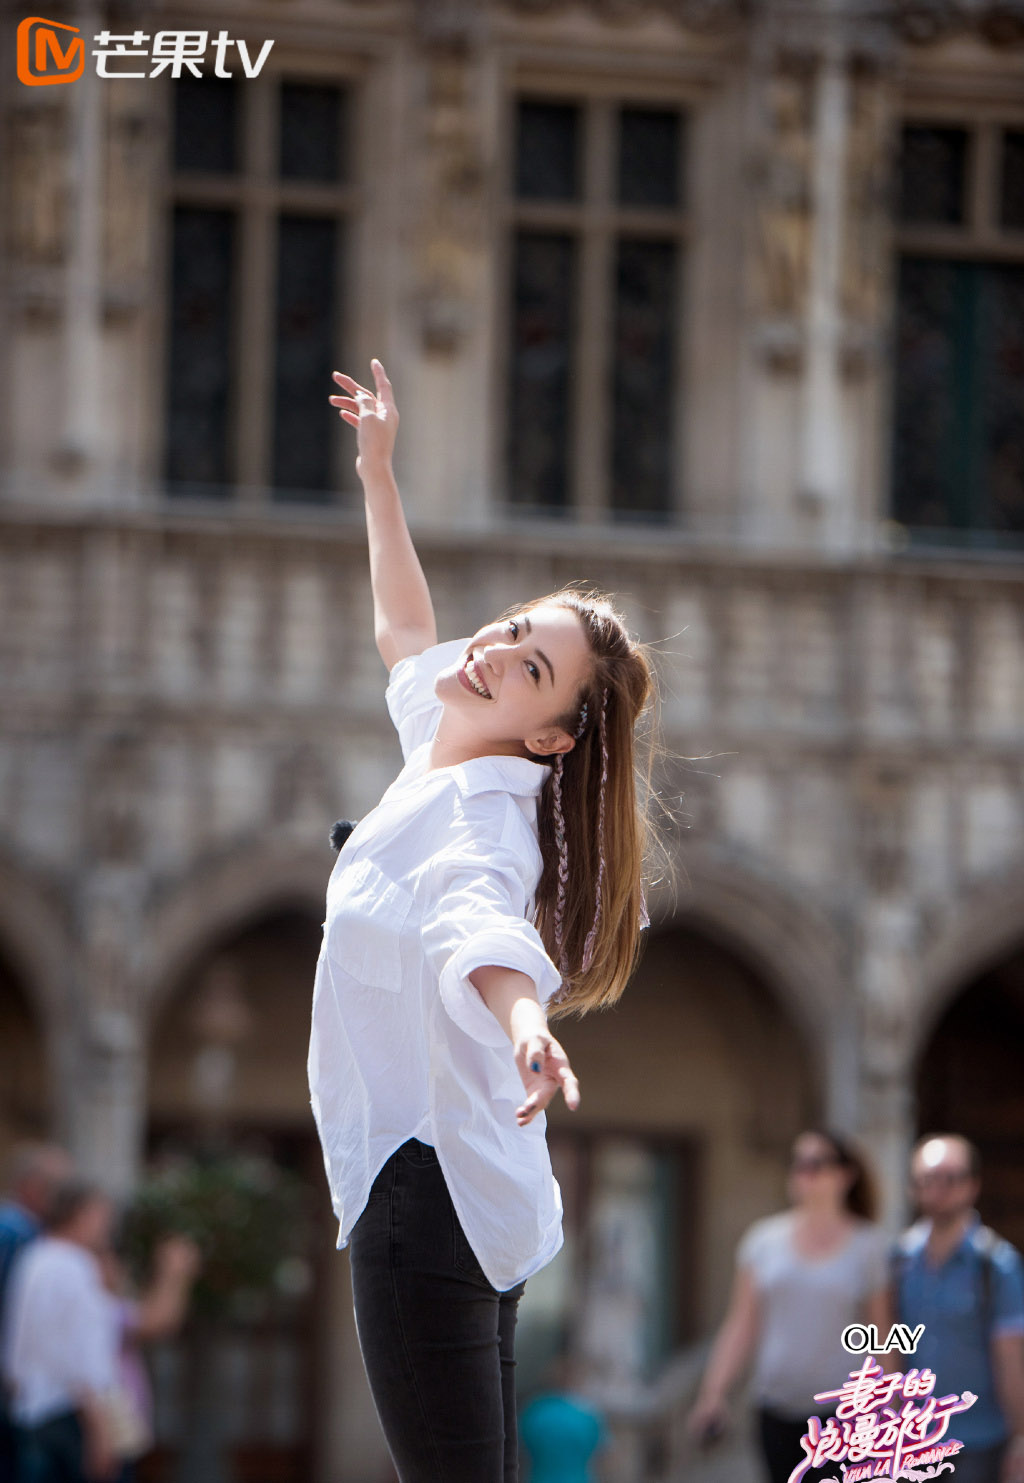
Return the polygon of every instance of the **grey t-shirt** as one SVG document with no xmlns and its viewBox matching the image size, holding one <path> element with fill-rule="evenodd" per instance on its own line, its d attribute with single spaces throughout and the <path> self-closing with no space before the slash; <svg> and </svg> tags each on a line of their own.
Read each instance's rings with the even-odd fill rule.
<svg viewBox="0 0 1024 1483">
<path fill-rule="evenodd" d="M 845 1244 L 823 1260 L 801 1257 L 793 1246 L 794 1213 L 786 1212 L 754 1222 L 744 1235 L 737 1250 L 737 1265 L 750 1271 L 760 1302 L 761 1326 L 754 1367 L 753 1394 L 757 1403 L 797 1419 L 821 1409 L 812 1399 L 815 1393 L 838 1388 L 860 1363 L 843 1349 L 840 1336 L 847 1324 L 863 1320 L 865 1299 L 888 1284 L 888 1242 L 883 1230 L 869 1222 L 858 1220 Z"/>
</svg>

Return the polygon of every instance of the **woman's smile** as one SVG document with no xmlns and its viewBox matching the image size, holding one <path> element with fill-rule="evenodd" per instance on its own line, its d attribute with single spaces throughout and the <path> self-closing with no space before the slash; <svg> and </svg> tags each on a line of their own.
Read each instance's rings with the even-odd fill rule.
<svg viewBox="0 0 1024 1483">
<path fill-rule="evenodd" d="M 456 672 L 463 687 L 487 700 L 493 700 L 493 696 L 482 678 L 474 656 L 469 654 L 463 664 Z"/>
</svg>

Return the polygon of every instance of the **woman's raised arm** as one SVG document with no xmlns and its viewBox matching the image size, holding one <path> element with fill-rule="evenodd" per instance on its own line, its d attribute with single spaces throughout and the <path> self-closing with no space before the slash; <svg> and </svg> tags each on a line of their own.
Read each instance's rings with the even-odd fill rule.
<svg viewBox="0 0 1024 1483">
<path fill-rule="evenodd" d="M 408 530 L 392 468 L 392 456 L 399 419 L 392 386 L 379 359 L 371 362 L 376 391 L 371 391 L 343 373 L 335 371 L 332 376 L 347 394 L 328 397 L 343 419 L 358 430 L 357 472 L 364 486 L 372 594 L 374 602 L 374 631 L 378 649 L 389 671 L 401 658 L 421 652 L 437 642 L 435 617 L 427 583 Z"/>
</svg>

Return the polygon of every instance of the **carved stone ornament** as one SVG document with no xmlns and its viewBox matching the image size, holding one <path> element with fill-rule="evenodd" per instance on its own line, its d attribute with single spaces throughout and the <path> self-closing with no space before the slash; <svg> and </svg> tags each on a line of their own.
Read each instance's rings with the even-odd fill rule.
<svg viewBox="0 0 1024 1483">
<path fill-rule="evenodd" d="M 874 893 L 883 894 L 902 888 L 905 884 L 907 868 L 908 808 L 908 780 L 901 771 L 866 767 L 854 779 L 858 832 L 859 855 L 865 879 Z"/>
<path fill-rule="evenodd" d="M 467 56 L 435 52 L 427 71 L 422 130 L 424 156 L 419 178 L 422 191 L 417 259 L 421 266 L 419 309 L 423 344 L 430 353 L 455 354 L 472 328 L 472 294 L 479 253 L 485 237 L 486 166 L 480 147 L 475 72 Z"/>
<path fill-rule="evenodd" d="M 8 185 L 9 218 L 7 224 L 8 250 L 15 265 L 33 267 L 61 264 L 64 260 L 67 244 L 68 199 L 64 160 L 66 149 L 66 114 L 60 106 L 32 104 L 9 111 L 6 121 L 6 155 L 9 170 Z"/>
<path fill-rule="evenodd" d="M 696 31 L 713 31 L 730 27 L 747 17 L 751 7 L 743 0 L 676 0 L 664 6 L 685 28 Z"/>
<path fill-rule="evenodd" d="M 766 79 L 763 97 L 763 131 L 750 169 L 754 189 L 755 295 L 760 320 L 775 327 L 773 340 L 778 340 L 787 360 L 795 347 L 781 331 L 787 326 L 798 326 L 804 311 L 809 270 L 812 217 L 812 163 L 813 75 L 800 70 L 778 69 Z"/>
<path fill-rule="evenodd" d="M 145 787 L 145 763 L 139 739 L 132 735 L 116 735 L 104 740 L 92 760 L 86 806 L 90 847 L 96 859 L 111 863 L 130 862 L 138 857 L 143 842 Z"/>
<path fill-rule="evenodd" d="M 415 11 L 417 37 L 421 44 L 429 48 L 463 51 L 480 40 L 487 8 L 477 0 L 416 0 Z"/>
<path fill-rule="evenodd" d="M 144 111 L 112 111 L 107 123 L 105 138 L 104 199 L 104 256 L 108 312 L 122 313 L 138 306 L 142 300 L 151 251 L 150 183 L 153 169 L 153 145 L 156 135 L 155 121 Z"/>
<path fill-rule="evenodd" d="M 619 23 L 633 22 L 654 15 L 667 16 L 688 29 L 706 31 L 732 26 L 746 18 L 751 9 L 750 0 L 587 0 L 589 7 L 603 19 Z M 501 0 L 505 6 L 524 15 L 545 15 L 572 8 L 579 0 Z"/>
<path fill-rule="evenodd" d="M 893 20 L 897 30 L 904 40 L 916 44 L 929 44 L 966 30 L 975 30 L 995 45 L 1014 45 L 1024 43 L 1024 0 L 893 0 Z"/>
<path fill-rule="evenodd" d="M 872 332 L 883 322 L 889 288 L 889 255 L 887 236 L 893 160 L 891 146 L 892 125 L 885 80 L 872 70 L 855 71 L 849 82 L 841 282 L 840 289 L 843 312 L 848 324 L 859 332 L 849 338 L 849 372 L 862 368 L 858 348 L 868 348 Z"/>
<path fill-rule="evenodd" d="M 959 31 L 975 30 L 994 45 L 1014 45 L 1024 42 L 1024 0 L 887 0 L 871 8 L 873 21 L 889 22 L 902 39 L 913 44 L 927 44 Z M 501 5 L 525 16 L 546 16 L 584 4 L 603 19 L 624 24 L 658 14 L 674 19 L 684 28 L 697 31 L 723 29 L 754 18 L 755 12 L 772 8 L 754 0 L 498 0 Z M 807 20 L 816 16 L 815 3 L 806 5 Z"/>
</svg>

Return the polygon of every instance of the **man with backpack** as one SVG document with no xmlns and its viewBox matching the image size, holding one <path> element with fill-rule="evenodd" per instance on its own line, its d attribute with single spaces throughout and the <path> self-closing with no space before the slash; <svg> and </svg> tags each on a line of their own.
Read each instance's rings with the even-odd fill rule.
<svg viewBox="0 0 1024 1483">
<path fill-rule="evenodd" d="M 955 1418 L 951 1433 L 965 1445 L 954 1459 L 956 1483 L 1024 1483 L 1024 1265 L 1016 1248 L 980 1222 L 975 1206 L 980 1189 L 980 1159 L 977 1148 L 962 1136 L 942 1134 L 920 1140 L 910 1161 L 912 1190 L 921 1219 L 900 1237 L 894 1253 L 893 1296 L 896 1319 L 912 1326 L 925 1325 L 916 1353 L 907 1363 L 936 1373 L 936 1395 L 970 1391 L 978 1396 L 976 1403 Z"/>
</svg>

